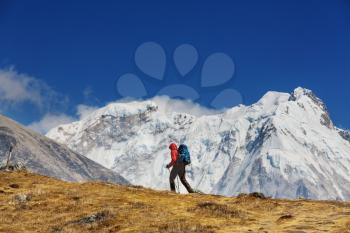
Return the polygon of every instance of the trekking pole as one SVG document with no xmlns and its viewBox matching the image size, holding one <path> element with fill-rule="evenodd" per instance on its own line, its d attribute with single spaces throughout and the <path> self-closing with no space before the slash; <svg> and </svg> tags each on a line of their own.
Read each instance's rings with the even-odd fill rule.
<svg viewBox="0 0 350 233">
<path fill-rule="evenodd" d="M 177 193 L 180 194 L 179 185 L 179 176 L 177 176 Z"/>
<path fill-rule="evenodd" d="M 167 168 L 169 172 L 169 175 L 171 173 L 170 168 Z M 174 191 L 177 192 L 176 190 Z M 175 188 L 176 189 L 176 185 Z"/>
<path fill-rule="evenodd" d="M 191 168 L 193 183 L 195 181 L 194 172 L 194 170 L 191 162 L 190 166 L 190 170 Z M 200 180 L 200 183 L 197 184 L 194 190 L 197 194 L 198 191 L 198 187 L 201 182 Z"/>
<path fill-rule="evenodd" d="M 8 154 L 8 156 L 5 169 L 8 170 L 10 163 L 10 159 L 11 161 L 13 147 L 11 146 L 10 146 Z"/>
<path fill-rule="evenodd" d="M 206 172 L 205 174 L 203 170 L 203 173 L 199 183 L 197 184 L 195 189 L 198 190 L 198 188 L 202 182 L 204 177 L 206 174 Z M 207 172 L 208 174 L 209 167 L 207 167 Z"/>
</svg>

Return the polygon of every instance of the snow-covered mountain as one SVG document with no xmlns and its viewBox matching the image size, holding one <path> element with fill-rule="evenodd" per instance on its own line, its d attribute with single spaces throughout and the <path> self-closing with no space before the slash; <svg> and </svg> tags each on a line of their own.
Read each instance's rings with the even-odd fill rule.
<svg viewBox="0 0 350 233">
<path fill-rule="evenodd" d="M 26 167 L 29 170 L 43 175 L 55 177 L 67 181 L 85 181 L 98 180 L 124 184 L 128 183 L 125 179 L 115 172 L 110 170 L 91 160 L 71 150 L 65 146 L 60 144 L 29 129 L 25 128 L 17 123 L 1 115 L 0 116 L 0 164 L 6 164 L 8 157 L 9 148 L 14 147 L 10 161 L 12 165 L 20 163 Z"/>
<path fill-rule="evenodd" d="M 119 173 L 132 183 L 158 189 L 168 189 L 168 170 L 164 168 L 170 159 L 168 148 L 170 142 L 184 143 L 189 146 L 192 159 L 192 166 L 187 168 L 189 181 L 193 187 L 208 193 L 228 195 L 229 196 L 244 192 L 261 192 L 272 197 L 287 198 L 337 199 L 350 200 L 350 133 L 335 127 L 330 118 L 324 103 L 309 90 L 298 87 L 292 94 L 273 92 L 269 92 L 256 103 L 250 106 L 238 106 L 221 113 L 203 113 L 202 108 L 186 102 L 157 97 L 147 101 L 136 101 L 124 103 L 112 103 L 96 111 L 79 121 L 57 127 L 52 130 L 46 135 L 97 162 Z"/>
</svg>

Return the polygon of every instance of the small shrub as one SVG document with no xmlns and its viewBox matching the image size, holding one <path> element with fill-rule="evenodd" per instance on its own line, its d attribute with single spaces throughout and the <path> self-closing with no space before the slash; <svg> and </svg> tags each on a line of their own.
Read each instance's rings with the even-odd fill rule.
<svg viewBox="0 0 350 233">
<path fill-rule="evenodd" d="M 215 233 L 215 232 L 213 228 L 214 227 L 197 224 L 193 225 L 187 222 L 182 221 L 178 221 L 176 222 L 172 222 L 165 224 L 162 225 L 158 227 L 158 231 L 164 233 L 185 233 L 183 232 L 190 233 Z"/>
<path fill-rule="evenodd" d="M 51 232 L 55 232 L 54 233 L 63 231 L 63 227 L 57 226 L 55 226 L 51 228 Z"/>
<path fill-rule="evenodd" d="M 132 209 L 146 209 L 150 207 L 146 204 L 142 202 L 131 202 L 130 204 Z"/>
<path fill-rule="evenodd" d="M 216 203 L 212 202 L 201 202 L 203 203 L 198 203 L 196 207 L 192 209 L 189 210 L 205 214 L 216 217 L 233 218 L 240 218 L 244 215 L 243 214 L 241 211 L 231 208 L 226 205 Z"/>
<path fill-rule="evenodd" d="M 260 199 L 267 199 L 265 195 L 262 193 L 256 192 L 255 192 L 248 194 L 242 193 L 238 195 L 238 198 L 242 198 L 249 197 Z"/>
<path fill-rule="evenodd" d="M 10 184 L 9 187 L 16 189 L 18 189 L 20 186 L 17 184 Z"/>
<path fill-rule="evenodd" d="M 134 189 L 144 189 L 144 187 L 140 185 L 125 185 L 129 188 Z"/>
<path fill-rule="evenodd" d="M 81 224 L 89 224 L 98 222 L 102 222 L 102 221 L 106 220 L 111 217 L 111 213 L 108 211 L 103 211 L 95 214 L 90 215 L 82 218 L 77 221 L 76 222 L 76 223 Z"/>
<path fill-rule="evenodd" d="M 31 200 L 32 199 L 32 195 L 30 194 L 17 194 L 19 195 L 15 195 L 14 200 L 20 203 L 24 203 Z"/>
<path fill-rule="evenodd" d="M 277 223 L 281 223 L 292 219 L 294 218 L 294 216 L 290 214 L 286 214 L 282 216 L 277 220 Z"/>
<path fill-rule="evenodd" d="M 78 196 L 74 196 L 70 198 L 72 198 L 72 200 L 76 201 L 80 201 L 81 198 Z"/>
<path fill-rule="evenodd" d="M 91 230 L 94 229 L 101 229 L 109 225 L 109 221 L 113 218 L 113 214 L 109 211 L 107 210 L 103 210 L 105 211 L 97 212 L 97 213 L 86 216 L 79 219 L 67 222 L 61 226 L 55 226 L 51 227 L 51 231 L 54 232 L 59 232 L 68 230 L 65 228 L 76 227 L 86 227 Z"/>
</svg>

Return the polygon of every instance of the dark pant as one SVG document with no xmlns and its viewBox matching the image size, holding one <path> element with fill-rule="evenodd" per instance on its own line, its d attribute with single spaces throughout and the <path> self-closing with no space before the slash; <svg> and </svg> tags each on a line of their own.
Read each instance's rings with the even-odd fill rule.
<svg viewBox="0 0 350 233">
<path fill-rule="evenodd" d="M 182 184 L 183 184 L 189 193 L 193 193 L 194 192 L 193 190 L 187 181 L 185 177 L 186 170 L 185 169 L 185 164 L 181 161 L 177 161 L 175 165 L 173 167 L 170 173 L 170 185 L 171 191 L 175 192 L 175 179 L 178 175 L 180 179 Z"/>
</svg>

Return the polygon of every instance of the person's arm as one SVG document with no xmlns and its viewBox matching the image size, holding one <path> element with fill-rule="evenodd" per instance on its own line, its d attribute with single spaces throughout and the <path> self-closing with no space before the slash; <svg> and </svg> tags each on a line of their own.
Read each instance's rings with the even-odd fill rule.
<svg viewBox="0 0 350 233">
<path fill-rule="evenodd" d="M 177 151 L 176 150 L 172 150 L 171 153 L 171 162 L 166 166 L 169 168 L 173 166 L 176 162 L 177 158 Z"/>
</svg>

